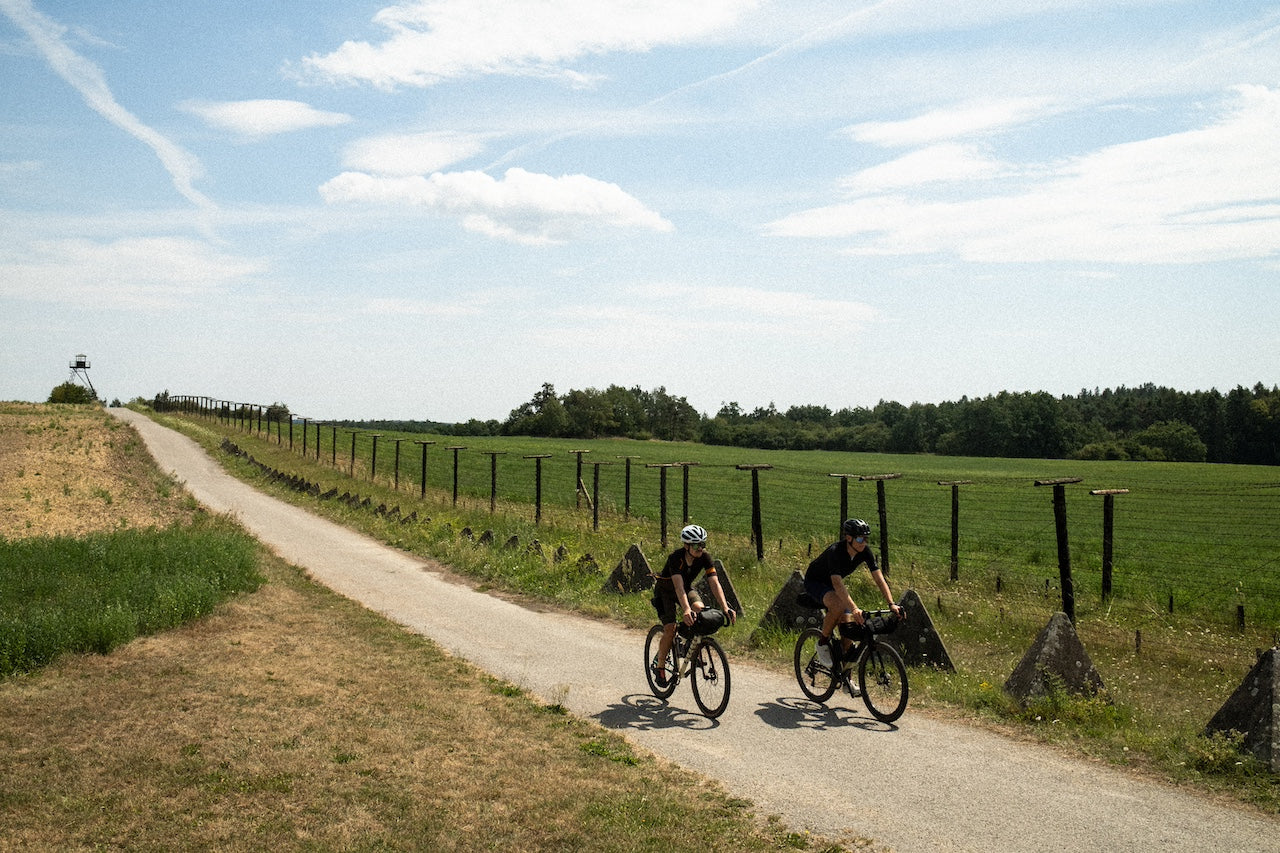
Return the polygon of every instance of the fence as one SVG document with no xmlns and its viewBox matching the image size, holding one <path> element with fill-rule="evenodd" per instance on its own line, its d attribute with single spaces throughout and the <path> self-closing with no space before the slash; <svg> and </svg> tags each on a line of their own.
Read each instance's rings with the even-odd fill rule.
<svg viewBox="0 0 1280 853">
<path fill-rule="evenodd" d="M 486 501 L 491 513 L 500 502 L 528 505 L 532 523 L 541 524 L 544 502 L 589 511 L 597 529 L 602 515 L 655 526 L 664 548 L 677 526 L 694 519 L 719 538 L 748 538 L 758 560 L 777 560 L 800 568 L 814 552 L 836 538 L 840 520 L 852 514 L 874 521 L 879 560 L 899 589 L 907 584 L 938 600 L 957 587 L 1006 599 L 1039 599 L 1073 615 L 1124 608 L 1146 619 L 1191 612 L 1220 627 L 1280 627 L 1280 543 L 1274 531 L 1280 515 L 1280 472 L 1260 467 L 903 457 L 811 452 L 762 451 L 612 440 L 590 444 L 550 440 L 480 437 L 462 443 L 381 434 L 299 418 L 269 419 L 267 407 L 199 397 L 174 397 L 173 408 L 215 418 L 350 474 L 421 496 L 431 489 L 460 500 Z M 847 470 L 854 465 L 915 466 L 912 471 Z M 672 460 L 674 452 L 704 458 Z"/>
</svg>

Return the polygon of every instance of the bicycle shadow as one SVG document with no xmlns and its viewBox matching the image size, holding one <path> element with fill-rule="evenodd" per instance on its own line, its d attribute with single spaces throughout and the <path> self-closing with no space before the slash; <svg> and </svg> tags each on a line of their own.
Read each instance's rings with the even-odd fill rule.
<svg viewBox="0 0 1280 853">
<path fill-rule="evenodd" d="M 656 730 L 678 728 L 693 730 L 708 730 L 718 727 L 719 723 L 700 714 L 673 707 L 665 701 L 648 694 L 630 694 L 593 716 L 606 728 L 614 730 L 628 729 L 641 730 Z"/>
<path fill-rule="evenodd" d="M 754 713 L 761 721 L 775 729 L 828 729 L 840 727 L 853 727 L 873 732 L 890 732 L 899 729 L 896 725 L 882 722 L 870 717 L 859 716 L 853 709 L 841 707 L 831 707 L 801 697 L 780 697 L 772 702 L 762 702 Z"/>
</svg>

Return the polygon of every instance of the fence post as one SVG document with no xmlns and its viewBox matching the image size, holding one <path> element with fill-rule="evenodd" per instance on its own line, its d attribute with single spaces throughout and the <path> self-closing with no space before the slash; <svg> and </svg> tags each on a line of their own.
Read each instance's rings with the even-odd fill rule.
<svg viewBox="0 0 1280 853">
<path fill-rule="evenodd" d="M 291 414 L 289 418 L 289 423 L 290 427 L 289 434 L 289 449 L 292 453 L 294 446 L 294 437 L 293 430 L 295 417 Z"/>
<path fill-rule="evenodd" d="M 1100 495 L 1104 497 L 1103 509 L 1102 574 L 1102 600 L 1107 601 L 1112 593 L 1113 554 L 1114 505 L 1115 495 L 1128 493 L 1129 489 L 1104 489 L 1093 490 L 1089 493 L 1096 496 Z"/>
<path fill-rule="evenodd" d="M 689 467 L 696 466 L 700 463 L 694 462 L 683 462 L 679 464 L 682 469 L 682 525 L 688 525 L 690 520 L 689 511 Z"/>
<path fill-rule="evenodd" d="M 421 463 L 420 486 L 420 498 L 424 500 L 427 480 L 427 447 L 438 442 L 425 440 L 415 440 L 415 442 L 421 446 Z"/>
<path fill-rule="evenodd" d="M 606 462 L 593 462 L 593 488 L 592 493 L 593 531 L 599 531 L 599 486 L 600 466 L 612 463 Z"/>
<path fill-rule="evenodd" d="M 393 490 L 399 492 L 400 459 L 401 443 L 406 439 L 400 438 L 394 438 L 395 445 L 394 458 L 394 485 Z"/>
<path fill-rule="evenodd" d="M 583 464 L 582 457 L 584 453 L 589 453 L 591 450 L 583 449 L 567 451 L 576 456 L 575 499 L 575 508 L 580 509 L 582 496 L 585 490 L 585 484 L 582 478 L 582 468 Z"/>
<path fill-rule="evenodd" d="M 349 476 L 354 477 L 354 469 L 356 454 L 356 447 L 358 431 L 352 429 L 351 434 L 350 467 L 349 468 Z"/>
<path fill-rule="evenodd" d="M 302 418 L 302 429 L 303 433 L 302 440 L 302 457 L 307 458 L 309 454 L 308 450 L 309 428 L 309 418 Z"/>
<path fill-rule="evenodd" d="M 621 456 L 625 461 L 624 511 L 624 520 L 629 520 L 630 514 L 631 492 L 631 473 L 632 459 L 639 458 L 632 456 Z"/>
<path fill-rule="evenodd" d="M 761 504 L 759 484 L 759 470 L 770 470 L 773 466 L 769 464 L 736 465 L 737 470 L 750 470 L 752 477 L 752 536 L 755 541 L 757 558 L 758 562 L 764 559 Z"/>
<path fill-rule="evenodd" d="M 1075 624 L 1075 604 L 1073 583 L 1071 571 L 1068 539 L 1065 485 L 1082 482 L 1083 478 L 1060 478 L 1048 480 L 1039 480 L 1034 482 L 1035 486 L 1053 486 L 1053 500 L 1063 611 L 1072 623 Z"/>
<path fill-rule="evenodd" d="M 884 484 L 886 480 L 902 478 L 901 472 L 892 474 L 864 475 L 859 477 L 859 481 L 875 481 L 877 486 L 877 501 L 879 521 L 879 536 L 881 557 L 880 568 L 883 574 L 887 576 L 890 571 L 887 520 L 887 512 L 885 488 Z"/>
<path fill-rule="evenodd" d="M 377 458 L 378 440 L 382 434 L 372 434 L 371 469 L 370 475 L 371 483 L 376 483 L 376 468 Z"/>
<path fill-rule="evenodd" d="M 452 496 L 452 502 L 455 507 L 458 503 L 459 485 L 459 460 L 458 455 L 460 450 L 465 450 L 466 446 L 451 446 L 447 448 L 453 452 Z"/>
<path fill-rule="evenodd" d="M 546 458 L 550 458 L 552 454 L 544 454 L 540 455 L 527 455 L 522 458 L 535 460 L 535 525 L 540 525 L 541 517 L 542 487 L 542 460 Z"/>
<path fill-rule="evenodd" d="M 659 469 L 660 477 L 659 497 L 660 511 L 660 537 L 661 547 L 665 550 L 668 546 L 668 528 L 667 478 L 667 468 L 677 467 L 680 463 L 647 463 L 646 467 Z"/>
<path fill-rule="evenodd" d="M 951 486 L 951 536 L 950 567 L 950 580 L 954 582 L 958 581 L 959 497 L 959 485 L 972 484 L 971 479 L 961 481 L 939 481 L 938 486 Z"/>
<path fill-rule="evenodd" d="M 490 512 L 492 515 L 496 510 L 497 474 L 497 457 L 500 455 L 505 455 L 506 451 L 481 451 L 491 456 L 491 489 Z"/>
<path fill-rule="evenodd" d="M 848 507 L 848 481 L 851 477 L 855 477 L 858 475 L 846 474 L 841 474 L 829 473 L 828 477 L 838 478 L 840 481 L 840 514 L 836 528 L 837 532 L 841 530 L 844 521 L 849 518 Z"/>
<path fill-rule="evenodd" d="M 336 451 L 338 435 L 338 428 L 335 424 L 332 428 L 332 444 L 331 448 L 332 452 L 331 465 L 336 469 Z"/>
</svg>

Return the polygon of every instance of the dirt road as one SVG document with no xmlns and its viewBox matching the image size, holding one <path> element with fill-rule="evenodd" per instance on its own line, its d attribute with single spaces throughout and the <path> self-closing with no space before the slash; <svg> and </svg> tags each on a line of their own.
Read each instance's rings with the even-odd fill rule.
<svg viewBox="0 0 1280 853">
<path fill-rule="evenodd" d="M 315 579 L 509 681 L 626 735 L 643 747 L 724 783 L 734 794 L 753 800 L 763 814 L 779 814 L 790 827 L 834 837 L 865 838 L 898 851 L 1146 851 L 1169 850 L 1280 851 L 1280 820 L 1260 817 L 1164 786 L 975 729 L 907 715 L 893 728 L 874 721 L 856 700 L 834 698 L 826 710 L 802 699 L 793 679 L 734 661 L 732 702 L 715 724 L 701 717 L 685 684 L 665 704 L 649 696 L 642 671 L 642 634 L 596 621 L 526 609 L 448 581 L 432 563 L 395 550 L 265 495 L 228 475 L 193 442 L 127 409 L 110 410 L 136 427 L 162 469 L 173 473 L 199 501 L 215 511 L 229 513 L 285 559 L 306 569 Z M 847 768 L 816 783 L 814 771 L 837 755 Z"/>
</svg>

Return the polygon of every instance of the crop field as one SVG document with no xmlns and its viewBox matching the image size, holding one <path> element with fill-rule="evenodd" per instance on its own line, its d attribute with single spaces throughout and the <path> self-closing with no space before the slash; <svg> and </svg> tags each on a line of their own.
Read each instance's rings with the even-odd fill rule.
<svg viewBox="0 0 1280 853">
<path fill-rule="evenodd" d="M 592 441 L 505 437 L 468 438 L 387 432 L 377 436 L 376 475 L 373 435 L 349 429 L 309 425 L 305 452 L 323 464 L 416 495 L 423 489 L 423 450 L 426 454 L 426 489 L 484 509 L 492 500 L 501 512 L 536 514 L 539 495 L 543 514 L 556 510 L 609 519 L 628 518 L 653 539 L 661 536 L 664 500 L 667 535 L 672 539 L 685 518 L 706 526 L 720 542 L 751 543 L 754 477 L 758 481 L 763 551 L 770 562 L 802 569 L 810 553 L 833 539 L 845 504 L 848 514 L 867 518 L 879 535 L 881 490 L 888 534 L 877 550 L 887 548 L 890 575 L 905 576 L 921 593 L 950 590 L 956 583 L 1002 596 L 1046 598 L 1061 594 L 1052 488 L 1035 486 L 1041 479 L 1082 478 L 1065 487 L 1072 576 L 1077 612 L 1127 613 L 1134 624 L 1171 613 L 1194 614 L 1215 625 L 1280 626 L 1280 470 L 1258 466 L 1138 462 L 1005 459 L 756 450 L 691 444 L 610 439 Z M 1112 596 L 1102 597 L 1104 500 L 1092 490 L 1128 490 L 1114 497 Z M 952 489 L 957 482 L 958 529 L 956 579 L 951 579 Z M 289 444 L 287 425 L 282 433 L 259 434 L 285 448 Z M 292 437 L 294 453 L 304 452 L 301 425 Z M 770 466 L 753 473 L 738 466 Z M 887 480 L 860 479 L 899 474 Z"/>
</svg>

